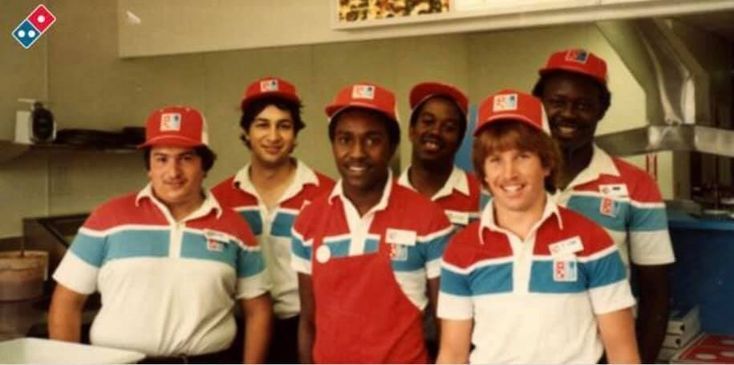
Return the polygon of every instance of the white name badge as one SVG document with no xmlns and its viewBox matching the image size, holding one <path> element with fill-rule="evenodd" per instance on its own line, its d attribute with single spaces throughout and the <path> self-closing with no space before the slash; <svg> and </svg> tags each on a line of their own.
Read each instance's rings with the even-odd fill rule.
<svg viewBox="0 0 734 365">
<path fill-rule="evenodd" d="M 445 213 L 452 224 L 459 225 L 468 225 L 470 218 L 469 213 L 464 212 L 450 211 L 446 210 Z"/>
<path fill-rule="evenodd" d="M 549 249 L 553 257 L 563 257 L 571 255 L 575 253 L 583 250 L 583 245 L 579 235 L 571 238 L 554 243 L 549 245 Z"/>
<path fill-rule="evenodd" d="M 390 244 L 396 244 L 410 246 L 414 246 L 416 243 L 417 233 L 414 231 L 405 230 L 388 228 L 386 232 L 386 242 Z"/>
<path fill-rule="evenodd" d="M 559 282 L 573 282 L 577 281 L 577 269 L 578 271 L 577 264 L 575 258 L 567 258 L 563 259 L 553 259 L 553 277 L 554 281 Z"/>
<path fill-rule="evenodd" d="M 625 184 L 608 184 L 604 185 L 600 185 L 599 190 L 602 194 L 606 196 L 623 197 L 627 197 L 629 194 L 627 188 Z"/>
</svg>

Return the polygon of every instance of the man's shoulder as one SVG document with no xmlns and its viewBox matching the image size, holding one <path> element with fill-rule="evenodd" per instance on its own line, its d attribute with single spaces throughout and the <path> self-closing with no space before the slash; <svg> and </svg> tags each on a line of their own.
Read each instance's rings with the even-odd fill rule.
<svg viewBox="0 0 734 365">
<path fill-rule="evenodd" d="M 235 177 L 233 176 L 227 178 L 216 185 L 211 189 L 211 193 L 215 196 L 221 205 L 234 208 L 244 206 L 253 205 L 257 205 L 257 198 L 238 188 L 235 182 Z"/>
<path fill-rule="evenodd" d="M 646 202 L 662 202 L 662 197 L 657 182 L 644 170 L 628 162 L 616 157 L 611 157 L 620 174 L 621 180 L 628 188 L 628 192 L 632 200 Z"/>
</svg>

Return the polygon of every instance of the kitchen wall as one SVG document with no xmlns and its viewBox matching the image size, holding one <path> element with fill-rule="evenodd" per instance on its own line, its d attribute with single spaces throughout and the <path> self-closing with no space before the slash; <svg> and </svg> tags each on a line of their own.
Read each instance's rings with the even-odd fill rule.
<svg viewBox="0 0 734 365">
<path fill-rule="evenodd" d="M 594 25 L 576 25 L 512 31 L 449 35 L 190 54 L 185 55 L 122 59 L 117 56 L 116 0 L 47 1 L 58 20 L 41 42 L 28 51 L 0 36 L 0 72 L 10 79 L 0 87 L 0 113 L 5 120 L 13 120 L 16 97 L 48 97 L 60 128 L 116 130 L 126 126 L 141 126 L 150 109 L 167 104 L 189 104 L 201 109 L 208 118 L 212 145 L 220 156 L 206 183 L 210 186 L 234 172 L 248 160 L 248 152 L 238 140 L 238 102 L 245 85 L 253 79 L 266 75 L 277 75 L 290 80 L 298 86 L 304 99 L 307 127 L 300 136 L 296 155 L 317 169 L 334 176 L 335 172 L 327 138 L 323 107 L 339 88 L 350 82 L 370 79 L 397 92 L 402 121 L 408 121 L 407 94 L 413 84 L 428 79 L 451 82 L 467 90 L 474 104 L 491 92 L 506 87 L 530 89 L 537 78 L 537 70 L 551 51 L 572 46 L 587 47 L 608 60 L 610 72 L 610 87 L 614 93 L 612 108 L 599 128 L 600 133 L 644 126 L 644 98 L 641 90 Z M 31 152 L 0 165 L 0 238 L 21 235 L 21 217 L 88 211 L 112 195 L 140 188 L 146 179 L 139 153 L 65 152 Z M 2 4 L 2 25 L 7 28 L 26 15 L 35 4 L 19 0 L 9 2 Z M 672 196 L 671 178 L 666 174 L 672 164 L 666 157 L 660 160 L 661 185 L 666 196 Z M 12 139 L 12 128 L 1 122 L 0 139 Z M 401 149 L 402 156 L 409 156 L 409 143 L 404 139 Z M 37 76 L 47 67 L 47 77 Z M 14 57 L 27 61 L 7 61 Z"/>
</svg>

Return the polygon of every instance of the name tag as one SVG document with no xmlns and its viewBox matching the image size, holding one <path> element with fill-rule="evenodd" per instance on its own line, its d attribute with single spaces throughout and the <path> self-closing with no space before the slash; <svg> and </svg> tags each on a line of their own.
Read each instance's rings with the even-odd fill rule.
<svg viewBox="0 0 734 365">
<path fill-rule="evenodd" d="M 207 251 L 222 252 L 224 249 L 225 244 L 229 241 L 229 238 L 223 233 L 211 230 L 204 230 L 204 234 L 207 242 Z"/>
<path fill-rule="evenodd" d="M 417 233 L 414 231 L 405 230 L 388 228 L 386 232 L 386 243 L 390 244 L 394 244 L 410 246 L 414 246 L 416 243 Z"/>
<path fill-rule="evenodd" d="M 573 256 L 574 253 L 579 252 L 583 250 L 583 245 L 581 240 L 579 236 L 576 236 L 569 239 L 563 240 L 549 245 L 549 249 L 553 257 L 562 257 Z"/>
<path fill-rule="evenodd" d="M 572 258 L 556 259 L 553 260 L 553 277 L 554 281 L 559 282 L 573 282 L 577 281 L 577 263 L 575 257 L 570 257 Z"/>
<path fill-rule="evenodd" d="M 470 219 L 469 215 L 470 214 L 465 212 L 449 211 L 445 211 L 445 212 L 448 218 L 452 224 L 459 225 L 468 225 Z"/>
<path fill-rule="evenodd" d="M 599 190 L 603 195 L 617 197 L 627 197 L 629 194 L 627 188 L 625 184 L 607 184 L 605 185 L 600 185 Z"/>
</svg>

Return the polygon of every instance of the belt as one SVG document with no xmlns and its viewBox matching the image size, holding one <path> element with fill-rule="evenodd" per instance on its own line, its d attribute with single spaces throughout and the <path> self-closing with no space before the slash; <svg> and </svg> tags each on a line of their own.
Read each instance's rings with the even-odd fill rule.
<svg viewBox="0 0 734 365">
<path fill-rule="evenodd" d="M 147 357 L 139 363 L 158 364 L 187 364 L 210 363 L 231 363 L 232 359 L 229 358 L 228 350 L 218 352 L 199 355 L 185 355 L 166 357 Z"/>
</svg>

